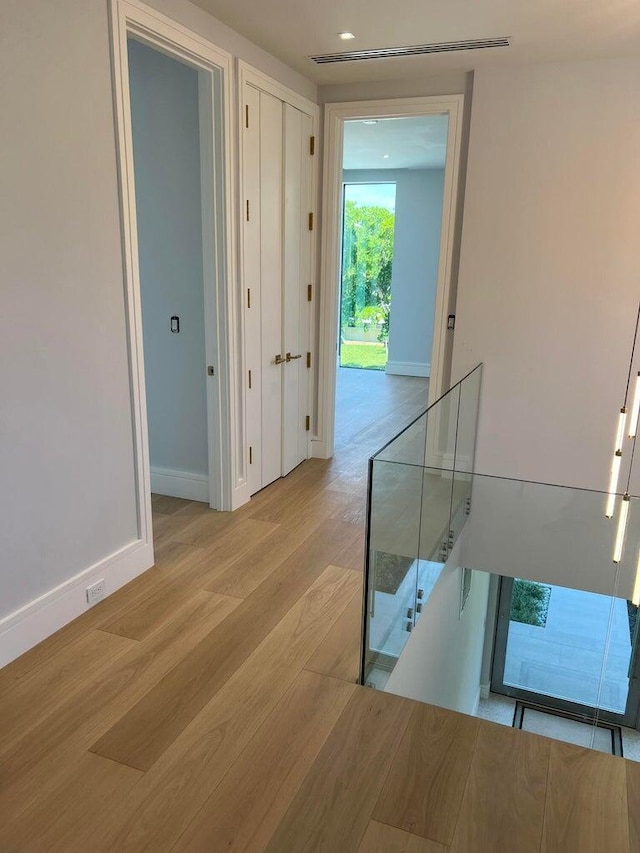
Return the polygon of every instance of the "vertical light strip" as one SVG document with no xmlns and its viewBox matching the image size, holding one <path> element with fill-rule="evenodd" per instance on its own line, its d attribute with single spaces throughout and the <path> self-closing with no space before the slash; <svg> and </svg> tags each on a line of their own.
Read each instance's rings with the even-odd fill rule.
<svg viewBox="0 0 640 853">
<path fill-rule="evenodd" d="M 635 387 L 628 434 L 631 439 L 636 437 L 638 426 L 638 421 L 640 413 L 640 371 L 637 374 Z"/>
<path fill-rule="evenodd" d="M 626 530 L 628 519 L 630 504 L 630 498 L 629 494 L 625 493 L 622 499 L 620 514 L 614 547 L 613 560 L 614 563 L 620 563 L 622 558 Z"/>
<path fill-rule="evenodd" d="M 621 451 L 624 437 L 624 433 L 627 413 L 626 406 L 623 406 L 620 410 L 617 429 L 614 451 Z"/>
<path fill-rule="evenodd" d="M 611 472 L 608 494 L 605 511 L 605 518 L 612 518 L 614 514 L 616 496 L 621 465 L 622 452 L 619 449 L 614 455 Z"/>
</svg>

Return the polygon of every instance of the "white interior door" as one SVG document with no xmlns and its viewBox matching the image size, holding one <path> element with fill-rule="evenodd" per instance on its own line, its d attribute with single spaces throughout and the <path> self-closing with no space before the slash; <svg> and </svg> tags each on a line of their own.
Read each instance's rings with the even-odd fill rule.
<svg viewBox="0 0 640 853">
<path fill-rule="evenodd" d="M 308 456 L 308 429 L 310 304 L 307 299 L 307 287 L 310 282 L 312 237 L 309 220 L 312 192 L 312 172 L 309 146 L 312 118 L 270 94 L 246 83 L 243 88 L 244 102 L 243 156 L 244 232 L 243 250 L 246 291 L 245 316 L 245 350 L 247 370 L 247 429 L 249 448 L 249 487 L 252 494 L 287 473 Z"/>
<path fill-rule="evenodd" d="M 262 488 L 282 475 L 282 444 L 283 422 L 282 397 L 284 364 L 279 361 L 283 354 L 282 343 L 283 221 L 283 103 L 265 92 L 260 92 L 260 206 L 261 228 L 260 252 L 261 260 L 261 320 L 262 342 L 261 362 L 262 384 L 261 454 L 262 462 Z"/>
<path fill-rule="evenodd" d="M 306 287 L 310 281 L 311 227 L 309 216 L 311 209 L 311 157 L 309 145 L 312 129 L 312 118 L 290 105 L 284 104 L 284 197 L 283 294 L 282 303 L 283 325 L 283 346 L 285 354 L 283 393 L 282 474 L 286 475 L 308 456 L 308 430 L 306 419 L 309 411 L 308 398 L 308 379 L 310 362 L 308 358 L 310 313 Z"/>
<path fill-rule="evenodd" d="M 245 122 L 242 138 L 243 156 L 243 262 L 245 291 L 243 298 L 245 309 L 245 358 L 247 370 L 246 385 L 246 400 L 248 457 L 248 480 L 250 495 L 262 488 L 262 456 L 261 451 L 262 405 L 261 357 L 262 347 L 261 310 L 261 264 L 260 170 L 260 92 L 247 84 L 244 88 Z"/>
</svg>

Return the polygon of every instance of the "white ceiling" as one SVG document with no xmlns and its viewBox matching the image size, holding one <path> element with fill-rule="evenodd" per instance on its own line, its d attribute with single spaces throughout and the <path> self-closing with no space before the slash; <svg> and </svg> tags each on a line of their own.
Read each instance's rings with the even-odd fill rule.
<svg viewBox="0 0 640 853">
<path fill-rule="evenodd" d="M 400 78 L 453 70 L 471 70 L 484 64 L 631 55 L 640 51 L 640 2 L 636 0 L 397 0 L 393 3 L 386 0 L 192 0 L 211 13 L 318 84 L 329 84 Z M 512 47 L 389 60 L 373 60 L 317 66 L 308 56 L 350 49 L 366 49 L 427 43 L 494 36 L 512 36 Z M 358 37 L 345 43 L 336 37 L 340 31 L 351 31 Z"/>
<path fill-rule="evenodd" d="M 418 117 L 383 119 L 374 124 L 367 124 L 360 121 L 346 121 L 344 127 L 343 169 L 398 169 L 443 168 L 445 163 L 448 120 L 446 116 L 435 115 Z"/>
</svg>

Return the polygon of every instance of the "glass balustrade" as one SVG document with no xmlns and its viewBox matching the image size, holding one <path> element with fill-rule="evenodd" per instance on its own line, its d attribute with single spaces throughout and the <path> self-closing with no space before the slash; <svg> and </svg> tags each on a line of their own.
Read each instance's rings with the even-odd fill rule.
<svg viewBox="0 0 640 853">
<path fill-rule="evenodd" d="M 361 678 L 369 686 L 568 741 L 640 760 L 640 677 L 637 647 L 637 607 L 632 603 L 638 567 L 640 535 L 640 498 L 632 495 L 620 562 L 613 562 L 622 498 L 619 494 L 614 518 L 605 518 L 605 493 L 494 476 L 476 471 L 475 450 L 482 369 L 478 367 L 370 460 L 366 587 L 366 609 Z"/>
</svg>

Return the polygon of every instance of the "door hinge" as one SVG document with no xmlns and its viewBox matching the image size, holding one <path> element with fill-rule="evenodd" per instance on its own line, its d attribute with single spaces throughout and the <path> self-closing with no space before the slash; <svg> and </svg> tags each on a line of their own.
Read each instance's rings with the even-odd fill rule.
<svg viewBox="0 0 640 853">
<path fill-rule="evenodd" d="M 310 139 L 310 144 L 309 148 L 311 157 L 312 156 L 314 156 L 315 152 L 315 136 L 311 136 Z"/>
<path fill-rule="evenodd" d="M 450 314 L 448 315 L 447 324 L 447 330 L 455 330 L 455 325 L 456 315 L 454 314 Z"/>
<path fill-rule="evenodd" d="M 310 302 L 312 301 L 312 292 L 313 288 L 312 284 L 308 284 L 307 287 L 307 301 Z"/>
<path fill-rule="evenodd" d="M 305 430 L 308 431 L 310 430 L 310 417 L 308 414 L 305 419 Z"/>
<path fill-rule="evenodd" d="M 246 201 L 246 221 L 250 221 L 250 203 L 248 199 Z"/>
<path fill-rule="evenodd" d="M 249 449 L 249 464 L 252 464 L 252 446 L 250 446 Z"/>
<path fill-rule="evenodd" d="M 311 368 L 311 352 L 307 352 L 306 359 L 306 366 L 307 368 Z"/>
<path fill-rule="evenodd" d="M 251 389 L 252 387 L 252 372 L 250 369 L 248 372 L 248 388 Z"/>
<path fill-rule="evenodd" d="M 245 127 L 249 129 L 249 106 L 247 103 L 245 106 Z"/>
<path fill-rule="evenodd" d="M 209 376 L 213 376 L 215 375 L 214 366 L 212 365 L 208 365 L 207 369 L 207 373 Z"/>
<path fill-rule="evenodd" d="M 308 218 L 308 229 L 309 231 L 313 231 L 314 216 L 313 212 L 310 212 Z"/>
<path fill-rule="evenodd" d="M 247 308 L 251 309 L 251 292 L 249 287 L 247 290 Z"/>
</svg>

